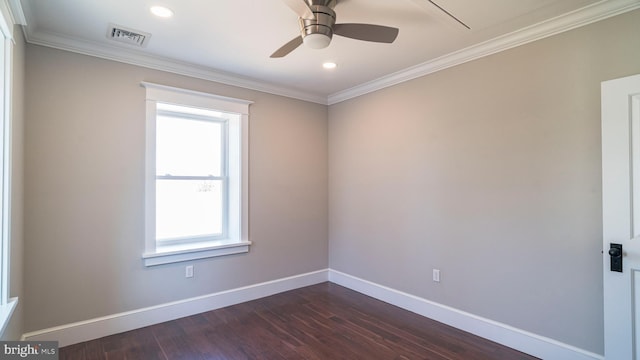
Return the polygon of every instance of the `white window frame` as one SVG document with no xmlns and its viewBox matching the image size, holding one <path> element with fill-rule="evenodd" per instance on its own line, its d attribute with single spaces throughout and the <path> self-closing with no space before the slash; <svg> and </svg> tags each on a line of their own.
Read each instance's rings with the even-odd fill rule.
<svg viewBox="0 0 640 360">
<path fill-rule="evenodd" d="M 146 133 L 145 156 L 145 251 L 142 256 L 145 266 L 150 266 L 248 252 L 251 244 L 248 238 L 248 138 L 249 106 L 251 101 L 226 97 L 146 82 L 140 84 L 146 88 Z M 195 241 L 182 244 L 166 245 L 157 244 L 155 233 L 155 190 L 157 175 L 155 170 L 156 162 L 155 153 L 157 106 L 158 102 L 238 114 L 238 121 L 229 121 L 228 126 L 229 136 L 228 157 L 237 160 L 228 162 L 229 188 L 229 198 L 227 202 L 228 229 L 225 238 L 208 241 Z M 235 140 L 238 144 L 232 145 Z"/>
<path fill-rule="evenodd" d="M 2 110 L 0 114 L 0 192 L 0 312 L 0 336 L 4 333 L 18 302 L 18 298 L 10 298 L 10 279 L 11 223 L 11 180 L 12 156 L 11 152 L 12 144 L 12 115 L 11 106 L 12 100 L 11 96 L 12 88 L 12 54 L 13 46 L 12 23 L 8 9 L 3 7 L 0 12 L 0 38 L 3 49 L 0 58 L 0 70 L 2 74 L 0 78 L 0 100 L 2 104 Z"/>
<path fill-rule="evenodd" d="M 228 117 L 238 119 L 239 114 L 232 114 L 224 115 L 220 117 L 208 115 L 197 115 L 186 112 L 165 110 L 156 107 L 156 119 L 163 117 L 168 117 L 184 121 L 193 120 L 219 124 L 222 128 L 221 135 L 220 174 L 216 176 L 210 174 L 206 175 L 202 174 L 198 175 L 193 174 L 189 175 L 177 175 L 167 174 L 161 175 L 156 171 L 155 180 L 208 180 L 221 181 L 223 190 L 222 219 L 222 226 L 221 233 L 208 235 L 180 237 L 171 239 L 156 239 L 157 246 L 165 246 L 173 244 L 186 244 L 201 241 L 221 240 L 228 239 L 229 235 L 229 220 L 234 220 L 229 218 L 229 202 L 238 200 L 237 196 L 224 196 L 233 194 L 228 194 L 229 182 L 237 179 L 230 179 L 229 174 L 230 170 L 228 165 L 230 156 L 236 154 L 229 154 L 229 148 L 237 149 L 239 146 L 238 140 L 237 128 Z"/>
</svg>

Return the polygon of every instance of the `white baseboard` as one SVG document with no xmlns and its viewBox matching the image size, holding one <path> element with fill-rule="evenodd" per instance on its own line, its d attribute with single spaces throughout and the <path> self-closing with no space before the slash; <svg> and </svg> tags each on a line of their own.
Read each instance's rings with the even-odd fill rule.
<svg viewBox="0 0 640 360">
<path fill-rule="evenodd" d="M 580 349 L 573 346 L 465 312 L 331 269 L 326 269 L 308 273 L 192 298 L 69 324 L 27 333 L 22 336 L 22 340 L 33 341 L 58 341 L 60 347 L 95 339 L 232 305 L 311 285 L 329 281 L 418 314 L 526 353 L 547 360 L 604 360 L 603 356 Z"/>
<path fill-rule="evenodd" d="M 22 340 L 31 341 L 58 341 L 60 347 L 91 340 L 159 323 L 197 314 L 295 289 L 328 281 L 328 270 L 317 271 L 220 292 L 159 305 L 64 325 L 27 333 L 22 336 Z"/>
<path fill-rule="evenodd" d="M 329 269 L 329 281 L 418 314 L 520 351 L 545 360 L 604 360 L 603 356 L 548 338 L 465 312 L 412 295 L 334 270 Z"/>
</svg>

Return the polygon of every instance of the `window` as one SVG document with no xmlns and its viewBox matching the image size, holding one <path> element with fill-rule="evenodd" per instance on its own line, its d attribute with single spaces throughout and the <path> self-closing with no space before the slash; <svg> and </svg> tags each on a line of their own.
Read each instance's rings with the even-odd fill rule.
<svg viewBox="0 0 640 360">
<path fill-rule="evenodd" d="M 145 251 L 143 258 L 146 266 L 247 252 L 250 244 L 247 237 L 248 106 L 251 102 L 143 82 L 147 94 L 145 219 Z"/>
<path fill-rule="evenodd" d="M 12 144 L 11 115 L 11 91 L 12 85 L 11 80 L 12 66 L 11 62 L 12 54 L 12 43 L 11 22 L 7 21 L 10 17 L 3 10 L 0 19 L 0 334 L 3 334 L 17 303 L 17 299 L 9 299 L 10 294 L 9 281 L 10 264 L 11 214 L 11 148 Z"/>
</svg>

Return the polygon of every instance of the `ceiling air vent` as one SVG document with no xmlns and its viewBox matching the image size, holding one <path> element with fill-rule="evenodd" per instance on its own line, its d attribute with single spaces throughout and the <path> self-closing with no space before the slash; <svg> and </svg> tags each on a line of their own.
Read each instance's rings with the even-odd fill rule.
<svg viewBox="0 0 640 360">
<path fill-rule="evenodd" d="M 151 36 L 151 34 L 127 28 L 117 25 L 110 24 L 108 29 L 107 38 L 117 41 L 140 47 L 146 47 L 147 44 Z"/>
</svg>

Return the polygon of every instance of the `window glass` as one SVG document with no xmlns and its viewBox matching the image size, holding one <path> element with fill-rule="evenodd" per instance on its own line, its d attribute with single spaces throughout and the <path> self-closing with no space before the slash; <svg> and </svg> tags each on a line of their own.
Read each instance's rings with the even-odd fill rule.
<svg viewBox="0 0 640 360">
<path fill-rule="evenodd" d="M 223 138 L 223 123 L 219 122 L 159 115 L 157 119 L 156 128 L 156 173 L 159 177 L 163 175 L 184 176 L 222 176 Z"/>
<path fill-rule="evenodd" d="M 213 237 L 221 236 L 223 232 L 223 182 L 219 180 L 169 180 L 163 179 L 156 182 L 156 237 L 158 241 L 191 237 L 203 237 L 203 240 L 209 240 Z"/>
</svg>

